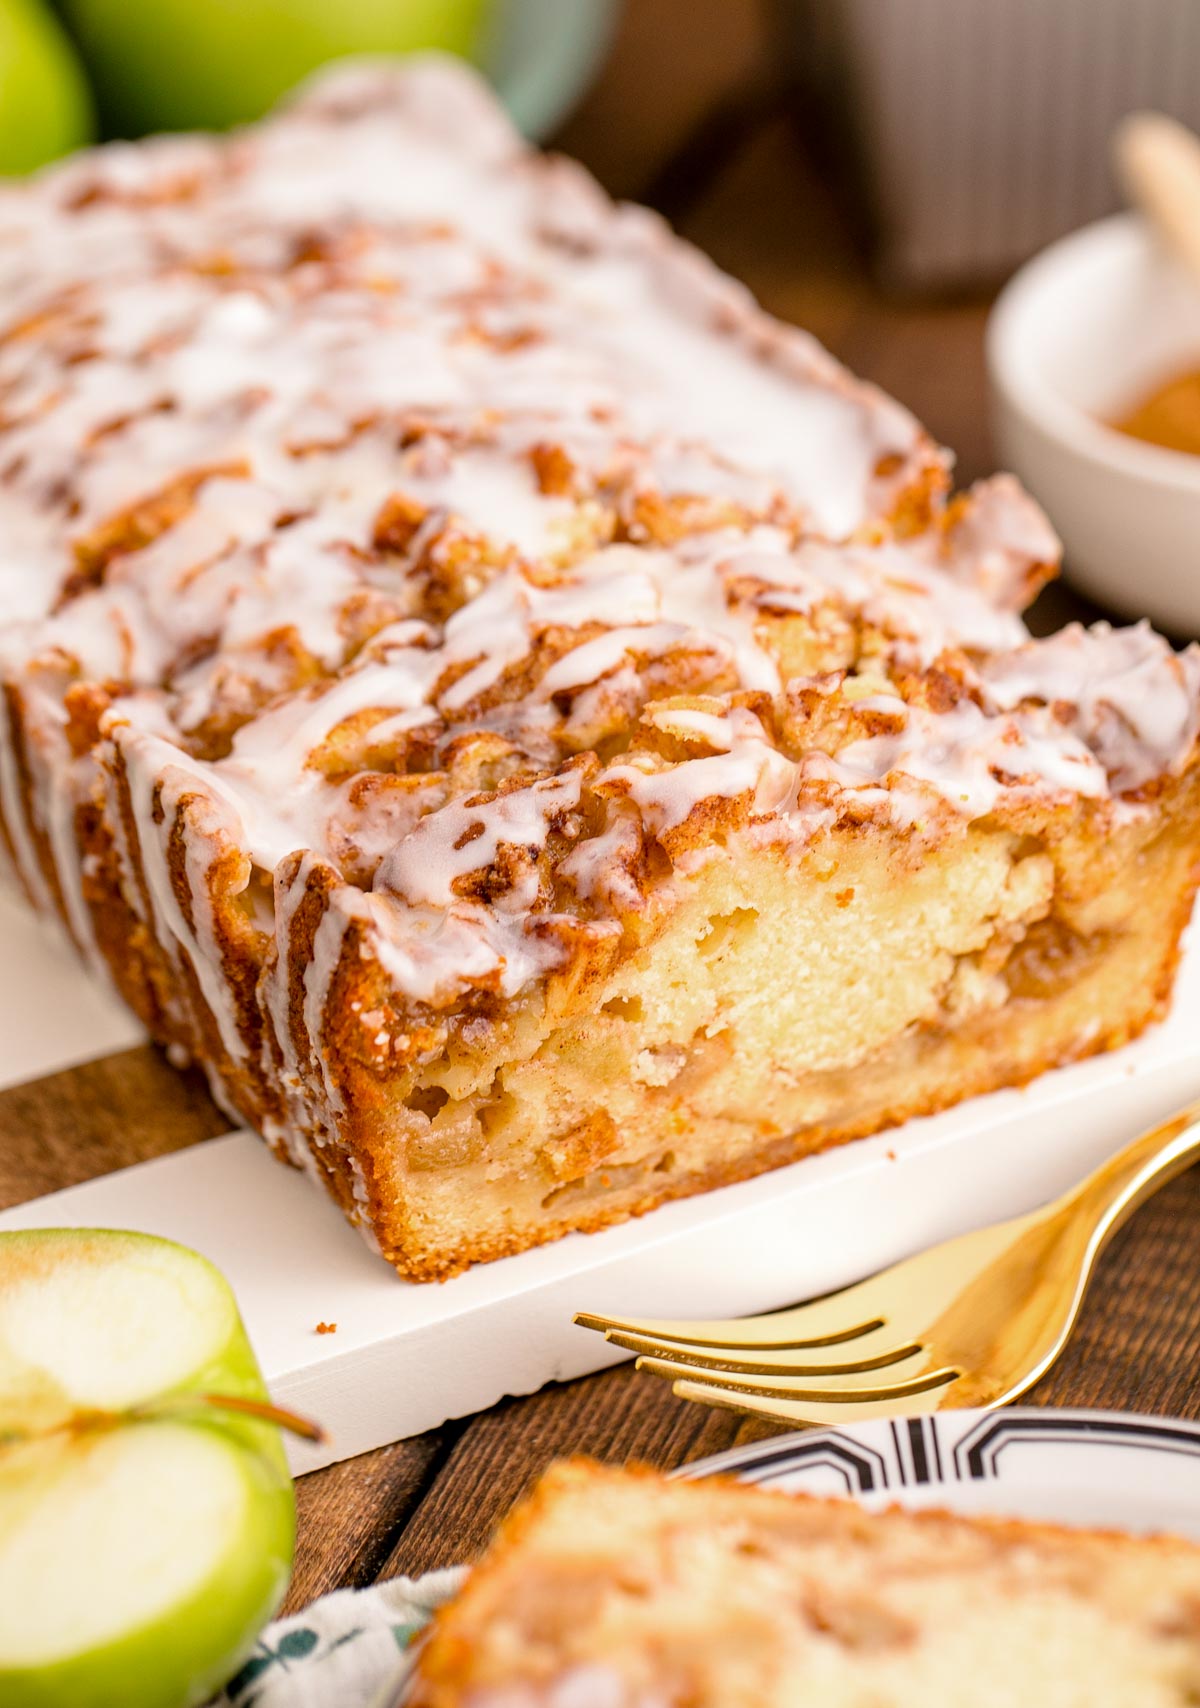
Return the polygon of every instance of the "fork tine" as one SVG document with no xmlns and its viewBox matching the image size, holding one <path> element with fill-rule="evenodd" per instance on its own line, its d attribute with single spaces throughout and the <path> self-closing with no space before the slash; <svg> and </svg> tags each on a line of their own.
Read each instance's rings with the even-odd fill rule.
<svg viewBox="0 0 1200 1708">
<path fill-rule="evenodd" d="M 714 1370 L 673 1360 L 650 1357 L 638 1358 L 637 1368 L 676 1382 L 694 1377 L 703 1384 L 735 1392 L 784 1399 L 797 1398 L 833 1404 L 903 1396 L 923 1392 L 927 1387 L 942 1385 L 960 1374 L 955 1368 L 936 1364 L 928 1352 L 921 1349 L 907 1359 L 876 1372 L 851 1372 L 815 1378 L 801 1372 L 744 1373 Z"/>
<path fill-rule="evenodd" d="M 712 1348 L 780 1350 L 836 1345 L 860 1338 L 886 1326 L 877 1312 L 867 1311 L 856 1317 L 849 1297 L 858 1288 L 762 1317 L 702 1320 L 623 1319 L 590 1312 L 575 1313 L 574 1323 L 604 1333 L 638 1334 L 660 1340 Z"/>
<path fill-rule="evenodd" d="M 686 1365 L 691 1369 L 705 1369 L 767 1375 L 777 1372 L 797 1376 L 834 1376 L 886 1368 L 901 1362 L 920 1350 L 918 1343 L 911 1341 L 897 1343 L 885 1328 L 845 1345 L 849 1356 L 843 1359 L 798 1358 L 795 1349 L 751 1349 L 745 1356 L 729 1348 L 708 1347 L 699 1342 L 691 1344 L 611 1330 L 605 1335 L 608 1341 L 642 1357 L 656 1357 Z"/>
<path fill-rule="evenodd" d="M 786 1422 L 795 1427 L 837 1427 L 845 1424 L 892 1417 L 905 1417 L 933 1413 L 953 1406 L 956 1402 L 950 1398 L 954 1384 L 950 1382 L 909 1395 L 854 1400 L 844 1397 L 835 1403 L 825 1403 L 794 1396 L 787 1399 L 750 1395 L 709 1383 L 680 1380 L 672 1385 L 677 1397 L 733 1411 L 745 1415 Z"/>
</svg>

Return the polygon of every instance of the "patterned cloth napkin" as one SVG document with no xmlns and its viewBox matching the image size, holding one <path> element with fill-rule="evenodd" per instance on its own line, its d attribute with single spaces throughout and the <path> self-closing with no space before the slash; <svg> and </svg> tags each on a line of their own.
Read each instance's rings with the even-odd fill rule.
<svg viewBox="0 0 1200 1708">
<path fill-rule="evenodd" d="M 359 1591 L 341 1590 L 318 1600 L 302 1612 L 266 1627 L 251 1656 L 211 1708 L 392 1708 L 403 1682 L 405 1654 L 436 1608 L 451 1597 L 463 1580 L 463 1567 L 435 1572 L 416 1580 L 400 1577 Z"/>
</svg>

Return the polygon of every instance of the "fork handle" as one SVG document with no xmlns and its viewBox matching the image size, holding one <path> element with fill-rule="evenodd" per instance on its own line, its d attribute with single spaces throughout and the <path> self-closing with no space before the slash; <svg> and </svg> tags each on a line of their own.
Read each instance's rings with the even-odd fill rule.
<svg viewBox="0 0 1200 1708">
<path fill-rule="evenodd" d="M 1062 1207 L 1091 1212 L 1099 1246 L 1105 1244 L 1143 1202 L 1200 1158 L 1200 1102 L 1195 1102 L 1132 1141 L 1059 1200 Z"/>
</svg>

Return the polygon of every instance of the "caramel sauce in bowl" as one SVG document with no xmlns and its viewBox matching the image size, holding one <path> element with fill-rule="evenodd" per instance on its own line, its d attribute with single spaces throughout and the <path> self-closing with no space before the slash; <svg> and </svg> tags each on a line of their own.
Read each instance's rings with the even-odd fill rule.
<svg viewBox="0 0 1200 1708">
<path fill-rule="evenodd" d="M 1200 361 L 1195 367 L 1151 391 L 1133 408 L 1113 420 L 1111 425 L 1128 436 L 1163 448 L 1200 456 Z"/>
<path fill-rule="evenodd" d="M 1002 293 L 988 327 L 988 360 L 998 461 L 1012 467 L 1045 508 L 1064 541 L 1066 576 L 1107 611 L 1125 618 L 1149 617 L 1158 627 L 1180 636 L 1200 636 L 1200 438 L 1200 349 L 1200 293 L 1190 275 L 1171 260 L 1139 217 L 1121 214 L 1057 242 L 1019 272 Z"/>
</svg>

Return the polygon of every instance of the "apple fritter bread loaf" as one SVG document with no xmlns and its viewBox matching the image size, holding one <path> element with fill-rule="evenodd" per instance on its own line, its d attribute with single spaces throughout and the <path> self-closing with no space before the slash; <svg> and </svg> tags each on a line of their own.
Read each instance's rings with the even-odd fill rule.
<svg viewBox="0 0 1200 1708">
<path fill-rule="evenodd" d="M 510 1519 L 458 1598 L 437 1616 L 405 1708 L 808 1708 L 1155 1708 L 1186 1708 L 1200 1697 L 1200 1549 L 1187 1542 L 895 1509 L 871 1515 L 851 1502 L 767 1492 L 727 1481 L 672 1482 L 645 1471 L 616 1471 L 577 1461 L 554 1467 Z"/>
<path fill-rule="evenodd" d="M 646 211 L 612 205 L 578 167 L 527 152 L 470 72 L 430 61 L 335 71 L 262 126 L 220 141 L 189 137 L 106 147 L 0 193 L 0 614 L 0 809 L 10 861 L 36 907 L 54 915 L 164 1044 L 203 1063 L 221 1102 L 318 1179 L 404 1276 L 429 1279 L 742 1177 L 1128 1039 L 1163 1010 L 1198 873 L 1200 654 L 1177 654 L 1144 627 L 1030 637 L 1017 613 L 1056 566 L 1057 543 L 1034 504 L 1006 477 L 950 498 L 947 458 L 903 409 L 846 373 L 805 334 L 778 324 Z"/>
</svg>

